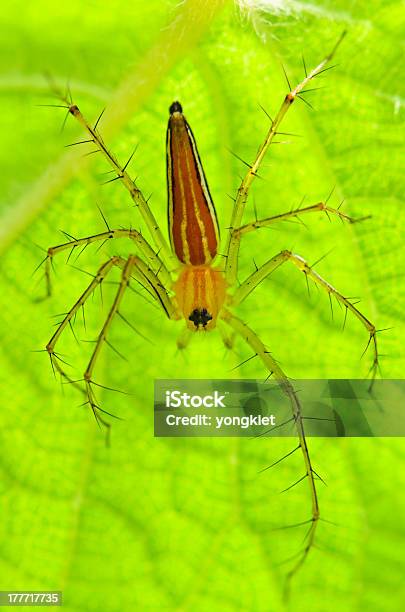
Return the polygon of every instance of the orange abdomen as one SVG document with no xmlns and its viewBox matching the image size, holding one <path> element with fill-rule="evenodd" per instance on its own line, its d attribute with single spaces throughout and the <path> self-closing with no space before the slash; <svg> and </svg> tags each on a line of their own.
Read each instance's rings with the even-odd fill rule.
<svg viewBox="0 0 405 612">
<path fill-rule="evenodd" d="M 217 253 L 219 233 L 215 209 L 213 205 L 193 134 L 182 112 L 181 105 L 176 101 L 170 108 L 170 116 L 167 133 L 167 180 L 168 184 L 169 228 L 170 238 L 173 250 L 180 261 L 186 264 L 199 266 L 210 263 Z"/>
</svg>

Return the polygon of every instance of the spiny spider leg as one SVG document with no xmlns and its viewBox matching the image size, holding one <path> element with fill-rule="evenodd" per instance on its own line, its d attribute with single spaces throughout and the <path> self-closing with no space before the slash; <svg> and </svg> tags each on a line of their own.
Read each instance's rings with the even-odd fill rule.
<svg viewBox="0 0 405 612">
<path fill-rule="evenodd" d="M 324 212 L 328 215 L 335 215 L 343 221 L 350 223 L 355 223 L 363 220 L 367 217 L 363 217 L 358 219 L 353 218 L 339 210 L 339 208 L 335 208 L 328 206 L 326 202 L 318 202 L 317 204 L 302 208 L 297 208 L 285 213 L 283 213 L 255 221 L 244 225 L 238 228 L 234 229 L 234 234 L 240 237 L 250 232 L 263 227 L 266 227 L 277 222 L 299 217 L 303 214 L 315 212 Z"/>
<path fill-rule="evenodd" d="M 76 144 L 83 144 L 87 142 L 92 142 L 98 149 L 112 167 L 116 175 L 110 182 L 117 180 L 123 183 L 132 198 L 151 234 L 158 250 L 167 263 L 168 261 L 172 267 L 176 267 L 176 261 L 162 233 L 154 215 L 149 206 L 148 201 L 126 170 L 131 157 L 123 167 L 117 160 L 113 154 L 109 151 L 104 143 L 102 138 L 97 129 L 98 123 L 101 117 L 101 114 L 94 127 L 89 123 L 80 110 L 78 106 L 71 101 L 66 95 L 55 89 L 55 92 L 59 99 L 65 103 L 69 113 L 78 120 L 90 136 L 90 140 L 81 142 Z"/>
<path fill-rule="evenodd" d="M 97 340 L 96 345 L 83 377 L 85 384 L 85 394 L 95 416 L 98 421 L 109 427 L 109 425 L 102 420 L 97 412 L 106 412 L 95 404 L 91 378 L 101 347 L 115 314 L 117 314 L 120 303 L 131 278 L 134 278 L 146 288 L 151 288 L 156 298 L 169 318 L 176 318 L 176 309 L 167 291 L 158 278 L 138 256 L 130 255 L 127 260 L 117 256 L 112 257 L 100 267 L 96 275 L 88 286 L 65 316 L 47 345 L 46 349 L 50 357 L 52 368 L 68 381 L 77 385 L 78 381 L 73 381 L 58 362 L 62 361 L 55 351 L 55 347 L 63 332 L 71 323 L 78 310 L 82 307 L 90 296 L 103 281 L 114 266 L 118 266 L 123 270 L 118 290 L 112 306 Z"/>
<path fill-rule="evenodd" d="M 169 319 L 178 320 L 180 316 L 174 303 L 170 296 L 167 288 L 162 283 L 156 274 L 147 266 L 143 260 L 136 256 L 132 256 L 135 262 L 132 276 L 136 278 L 156 299 Z M 117 265 L 123 269 L 127 260 L 120 257 L 116 257 L 117 261 L 116 265 Z"/>
<path fill-rule="evenodd" d="M 283 119 L 291 105 L 312 79 L 322 72 L 326 65 L 332 58 L 346 33 L 344 31 L 331 52 L 318 66 L 308 73 L 301 83 L 299 84 L 287 94 L 276 116 L 272 121 L 268 132 L 265 139 L 258 152 L 256 158 L 243 179 L 238 190 L 232 214 L 226 251 L 226 276 L 228 284 L 232 286 L 236 283 L 238 256 L 241 234 L 234 230 L 241 227 L 243 214 L 251 186 L 265 156 Z"/>
<path fill-rule="evenodd" d="M 342 304 L 346 310 L 351 311 L 354 315 L 363 325 L 369 333 L 369 340 L 366 349 L 370 343 L 372 343 L 374 356 L 372 365 L 370 370 L 372 374 L 371 378 L 370 389 L 371 389 L 375 379 L 379 364 L 379 357 L 376 336 L 377 332 L 376 328 L 355 306 L 349 299 L 345 297 L 315 271 L 311 267 L 302 257 L 287 250 L 284 250 L 266 262 L 247 278 L 235 292 L 232 299 L 232 305 L 236 306 L 243 302 L 252 291 L 278 267 L 287 261 L 291 262 L 301 271 L 316 284 L 326 291 L 330 296 L 334 296 L 338 302 Z"/>
<path fill-rule="evenodd" d="M 73 240 L 56 246 L 50 247 L 47 252 L 47 257 L 45 261 L 45 273 L 47 288 L 47 295 L 51 296 L 51 272 L 52 258 L 56 255 L 68 249 L 72 250 L 82 245 L 87 245 L 99 241 L 106 241 L 125 237 L 131 239 L 137 246 L 140 252 L 150 264 L 153 271 L 165 286 L 171 286 L 172 280 L 169 272 L 163 262 L 140 232 L 134 229 L 109 229 L 108 231 L 82 238 Z"/>
<path fill-rule="evenodd" d="M 97 419 L 97 413 L 100 409 L 96 402 L 93 390 L 91 386 L 93 384 L 92 377 L 97 360 L 104 342 L 107 342 L 107 334 L 115 315 L 117 314 L 125 292 L 129 285 L 133 270 L 137 262 L 137 258 L 131 254 L 126 261 L 119 260 L 113 263 L 122 266 L 122 271 L 120 283 L 112 305 L 102 328 L 97 338 L 95 347 L 87 366 L 83 376 L 86 389 L 87 401 Z"/>
<path fill-rule="evenodd" d="M 301 451 L 303 456 L 305 467 L 305 474 L 300 480 L 308 479 L 312 505 L 311 520 L 310 518 L 311 525 L 308 534 L 307 542 L 298 560 L 287 575 L 287 589 L 291 579 L 304 562 L 314 544 L 315 533 L 320 516 L 319 506 L 316 486 L 315 481 L 315 472 L 312 466 L 304 430 L 301 406 L 296 393 L 290 381 L 255 332 L 239 318 L 224 309 L 221 315 L 221 317 L 237 334 L 243 338 L 261 360 L 270 374 L 277 380 L 281 388 L 291 402 L 293 417 Z"/>
<path fill-rule="evenodd" d="M 46 349 L 50 357 L 52 367 L 56 369 L 63 377 L 70 381 L 71 380 L 58 363 L 58 358 L 55 352 L 55 346 L 66 327 L 71 324 L 72 320 L 76 314 L 96 288 L 104 279 L 118 261 L 119 257 L 111 257 L 108 261 L 101 265 L 96 274 L 91 282 L 72 307 L 67 313 L 46 346 Z"/>
<path fill-rule="evenodd" d="M 125 292 L 129 285 L 130 280 L 134 273 L 138 271 L 141 273 L 143 283 L 146 281 L 154 290 L 164 310 L 169 318 L 175 315 L 174 308 L 167 292 L 161 284 L 159 280 L 140 258 L 131 254 L 127 260 L 119 257 L 115 264 L 122 268 L 121 280 L 115 297 L 104 324 L 97 339 L 95 347 L 83 376 L 86 388 L 87 401 L 97 419 L 97 411 L 102 410 L 97 404 L 91 384 L 95 384 L 92 378 L 95 366 L 104 342 L 107 342 L 107 334 L 111 325 L 115 315 L 119 313 L 119 308 Z"/>
</svg>

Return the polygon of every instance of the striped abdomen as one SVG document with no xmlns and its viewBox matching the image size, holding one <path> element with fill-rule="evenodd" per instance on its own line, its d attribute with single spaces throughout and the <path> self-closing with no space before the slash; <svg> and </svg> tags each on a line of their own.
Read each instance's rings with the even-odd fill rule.
<svg viewBox="0 0 405 612">
<path fill-rule="evenodd" d="M 193 134 L 182 112 L 182 107 L 178 102 L 174 102 L 170 108 L 170 116 L 167 133 L 167 169 L 169 229 L 171 244 L 176 255 L 181 262 L 191 265 L 202 265 L 210 263 L 216 254 L 219 240 L 219 232 L 215 209 L 213 205 Z"/>
</svg>

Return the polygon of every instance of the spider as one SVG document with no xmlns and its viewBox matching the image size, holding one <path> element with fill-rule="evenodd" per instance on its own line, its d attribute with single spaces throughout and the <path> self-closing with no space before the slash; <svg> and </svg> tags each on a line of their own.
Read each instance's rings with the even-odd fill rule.
<svg viewBox="0 0 405 612">
<path fill-rule="evenodd" d="M 290 263 L 329 295 L 329 300 L 333 297 L 359 320 L 368 332 L 373 349 L 372 380 L 374 380 L 378 364 L 376 328 L 353 304 L 315 271 L 300 255 L 284 250 L 272 257 L 237 286 L 238 257 L 241 240 L 247 233 L 303 214 L 318 213 L 333 215 L 348 223 L 356 221 L 324 201 L 242 225 L 242 219 L 251 186 L 286 113 L 310 82 L 324 71 L 343 38 L 344 32 L 331 52 L 310 73 L 305 69 L 305 78 L 287 93 L 253 162 L 249 167 L 237 191 L 225 246 L 225 265 L 217 265 L 220 234 L 216 214 L 194 136 L 178 101 L 171 103 L 167 134 L 167 167 L 169 246 L 146 199 L 127 171 L 128 162 L 123 167 L 107 148 L 98 130 L 99 118 L 93 128 L 69 96 L 60 96 L 68 113 L 78 120 L 88 134 L 88 139 L 103 155 L 115 174 L 114 180 L 121 182 L 128 191 L 149 231 L 155 247 L 136 229 L 109 229 L 101 233 L 73 240 L 49 248 L 45 260 L 45 272 L 48 296 L 51 292 L 50 274 L 53 256 L 94 242 L 126 238 L 131 240 L 137 252 L 125 258 L 113 256 L 100 266 L 91 282 L 67 313 L 46 346 L 53 369 L 72 382 L 61 366 L 62 361 L 55 348 L 62 334 L 89 297 L 115 266 L 121 270 L 121 279 L 113 302 L 98 337 L 83 377 L 86 399 L 98 422 L 110 427 L 100 413 L 110 414 L 97 405 L 93 388 L 93 375 L 97 360 L 114 318 L 120 315 L 120 305 L 132 278 L 140 283 L 159 304 L 164 314 L 171 320 L 185 319 L 186 327 L 178 342 L 179 347 L 184 348 L 194 333 L 212 331 L 220 319 L 245 341 L 263 363 L 269 375 L 274 376 L 290 399 L 299 444 L 295 450 L 301 450 L 306 474 L 299 480 L 308 479 L 312 505 L 308 540 L 302 555 L 290 573 L 294 573 L 303 562 L 313 544 L 316 526 L 320 516 L 315 480 L 318 476 L 312 466 L 306 440 L 300 403 L 290 381 L 254 330 L 233 312 L 255 289 L 260 283 L 284 263 Z"/>
</svg>

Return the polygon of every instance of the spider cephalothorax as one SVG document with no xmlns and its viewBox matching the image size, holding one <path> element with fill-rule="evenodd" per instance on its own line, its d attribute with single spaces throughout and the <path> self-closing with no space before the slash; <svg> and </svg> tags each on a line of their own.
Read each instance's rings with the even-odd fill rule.
<svg viewBox="0 0 405 612">
<path fill-rule="evenodd" d="M 184 318 L 190 330 L 209 330 L 214 328 L 219 314 L 225 302 L 226 296 L 226 282 L 223 272 L 207 265 L 203 266 L 197 266 L 185 265 L 181 267 L 178 278 L 174 284 L 173 288 L 180 317 Z"/>
</svg>

